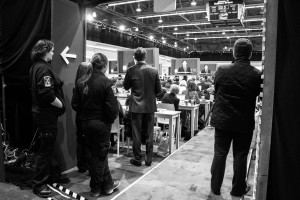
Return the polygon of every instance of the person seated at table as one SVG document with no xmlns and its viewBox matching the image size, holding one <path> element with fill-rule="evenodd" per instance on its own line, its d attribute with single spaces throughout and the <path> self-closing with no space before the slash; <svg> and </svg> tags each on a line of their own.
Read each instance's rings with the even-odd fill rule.
<svg viewBox="0 0 300 200">
<path fill-rule="evenodd" d="M 122 77 L 123 76 L 119 75 L 117 80 L 115 84 L 116 87 L 119 88 L 123 88 L 123 82 Z"/>
<path fill-rule="evenodd" d="M 186 91 L 187 87 L 187 82 L 185 80 L 181 80 L 179 84 L 179 94 L 185 94 L 182 92 Z"/>
<path fill-rule="evenodd" d="M 170 93 L 166 93 L 163 97 L 161 101 L 162 101 L 162 103 L 174 104 L 175 111 L 178 111 L 179 109 L 179 104 L 180 100 L 175 96 L 178 94 L 179 94 L 179 86 L 174 84 L 172 84 L 170 88 Z"/>
<path fill-rule="evenodd" d="M 197 86 L 201 86 L 201 91 L 205 90 L 209 88 L 209 86 L 206 82 L 205 78 L 201 77 L 200 79 L 200 83 L 197 84 Z"/>
<path fill-rule="evenodd" d="M 162 92 L 157 95 L 156 96 L 157 100 L 160 101 L 161 101 L 162 97 L 163 99 L 164 94 L 168 93 L 167 92 L 167 90 L 163 85 L 162 87 Z"/>
<path fill-rule="evenodd" d="M 199 97 L 197 91 L 197 87 L 195 83 L 193 82 L 189 82 L 187 87 L 187 91 L 185 97 L 186 100 L 194 100 L 196 104 L 199 104 L 200 102 Z"/>
</svg>

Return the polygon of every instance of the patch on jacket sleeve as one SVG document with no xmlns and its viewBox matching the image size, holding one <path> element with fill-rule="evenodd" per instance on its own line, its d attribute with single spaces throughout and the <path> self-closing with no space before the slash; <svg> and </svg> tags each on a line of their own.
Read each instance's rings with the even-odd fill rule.
<svg viewBox="0 0 300 200">
<path fill-rule="evenodd" d="M 49 76 L 45 76 L 43 77 L 44 81 L 44 86 L 47 87 L 51 87 L 51 77 Z"/>
</svg>

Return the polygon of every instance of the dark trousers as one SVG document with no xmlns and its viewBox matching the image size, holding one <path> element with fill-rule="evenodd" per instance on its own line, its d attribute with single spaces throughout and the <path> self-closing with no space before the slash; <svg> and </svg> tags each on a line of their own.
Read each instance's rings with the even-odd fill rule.
<svg viewBox="0 0 300 200">
<path fill-rule="evenodd" d="M 142 139 L 145 140 L 146 144 L 146 154 L 145 161 L 150 162 L 152 162 L 153 150 L 153 141 L 154 121 L 154 114 L 152 113 L 131 113 L 131 118 L 133 143 L 133 152 L 135 160 L 141 162 L 141 145 Z"/>
<path fill-rule="evenodd" d="M 249 150 L 253 133 L 253 131 L 247 132 L 233 132 L 219 129 L 215 128 L 215 133 L 214 156 L 211 168 L 211 172 L 212 176 L 211 181 L 211 188 L 213 193 L 220 196 L 220 191 L 224 176 L 227 155 L 229 151 L 231 143 L 232 141 L 233 145 L 232 149 L 233 151 L 233 159 L 234 157 L 233 169 L 234 173 L 232 181 L 232 186 L 231 195 L 240 197 L 243 196 L 246 188 L 247 187 L 245 177 L 246 179 L 247 161 L 247 157 Z"/>
<path fill-rule="evenodd" d="M 107 124 L 99 120 L 89 120 L 85 121 L 82 121 L 82 129 L 86 136 L 86 142 L 90 155 L 91 153 L 90 164 L 90 172 L 91 178 L 90 182 L 91 192 L 101 192 L 101 190 L 111 187 L 113 183 L 108 164 L 108 154 L 110 138 L 111 126 L 110 124 Z"/>
<path fill-rule="evenodd" d="M 76 115 L 76 124 L 77 132 L 76 130 L 77 142 L 76 152 L 77 156 L 77 166 L 79 170 L 88 170 L 89 168 L 89 159 L 90 157 L 89 152 L 87 148 L 86 141 L 86 137 L 83 131 L 82 130 L 82 122 Z"/>
<path fill-rule="evenodd" d="M 43 190 L 48 182 L 51 172 L 52 168 L 52 164 L 55 142 L 57 134 L 57 124 L 58 116 L 52 114 L 38 113 L 33 113 L 33 119 L 35 122 L 39 132 L 40 137 L 40 141 L 41 141 L 39 149 L 37 153 L 35 165 L 36 174 L 32 181 L 33 185 L 33 190 L 35 191 L 39 191 Z"/>
</svg>

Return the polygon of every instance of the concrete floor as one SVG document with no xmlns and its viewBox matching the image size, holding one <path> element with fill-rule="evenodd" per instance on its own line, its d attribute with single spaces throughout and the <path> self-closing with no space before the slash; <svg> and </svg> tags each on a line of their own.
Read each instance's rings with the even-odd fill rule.
<svg viewBox="0 0 300 200">
<path fill-rule="evenodd" d="M 166 199 L 171 200 L 209 200 L 208 196 L 210 189 L 210 168 L 213 156 L 214 133 L 214 129 L 207 128 L 199 133 L 196 137 L 187 142 L 178 150 L 170 156 L 165 159 L 154 155 L 153 163 L 151 167 L 143 165 L 140 167 L 132 166 L 128 161 L 132 158 L 125 155 L 126 149 L 119 158 L 114 154 L 109 154 L 109 164 L 113 179 L 117 179 L 121 181 L 121 185 L 119 191 L 110 196 L 103 196 L 96 198 L 91 198 L 89 194 L 89 177 L 86 173 L 82 174 L 78 174 L 75 169 L 70 171 L 68 175 L 72 181 L 68 184 L 64 184 L 63 186 L 78 194 L 82 195 L 88 199 L 100 199 L 106 200 L 110 199 L 125 200 L 144 200 L 142 199 L 162 200 Z M 17 187 L 9 184 L 4 184 L 0 183 L 0 199 L 28 199 L 39 200 L 40 198 L 32 194 L 31 190 L 21 190 Z M 227 159 L 227 165 L 222 190 L 223 197 L 227 200 L 231 199 L 229 193 L 231 189 L 231 181 L 233 173 L 232 164 L 232 153 L 230 152 Z M 56 194 L 53 199 L 67 199 Z"/>
</svg>

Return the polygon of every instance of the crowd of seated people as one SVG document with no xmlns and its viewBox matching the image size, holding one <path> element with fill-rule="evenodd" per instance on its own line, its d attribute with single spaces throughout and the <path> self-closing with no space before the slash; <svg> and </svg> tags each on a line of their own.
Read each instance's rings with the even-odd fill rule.
<svg viewBox="0 0 300 200">
<path fill-rule="evenodd" d="M 177 95 L 182 95 L 181 100 L 188 100 L 193 103 L 199 104 L 202 97 L 203 98 L 209 100 L 210 96 L 214 92 L 213 77 L 208 76 L 202 77 L 198 76 L 187 79 L 187 77 L 184 77 L 180 80 L 179 76 L 172 77 L 163 76 L 165 77 L 160 77 L 161 82 L 162 92 L 156 96 L 157 100 L 165 103 L 174 104 L 175 110 L 179 110 L 179 106 L 180 100 Z M 182 136 L 185 136 L 186 140 L 190 139 L 190 124 L 191 120 L 189 111 L 182 111 L 181 116 L 182 128 L 183 132 Z M 130 113 L 125 110 L 124 115 L 120 115 L 120 123 L 125 125 L 125 135 L 131 137 L 130 130 L 131 130 L 130 123 Z M 117 93 L 123 93 L 119 91 L 123 88 L 123 83 L 124 79 L 121 74 L 116 77 L 111 78 L 114 84 Z M 204 105 L 200 105 L 199 112 L 199 120 L 203 120 L 204 112 Z M 113 137 L 111 137 L 111 143 L 114 144 Z M 130 97 L 129 92 L 127 97 Z"/>
</svg>

